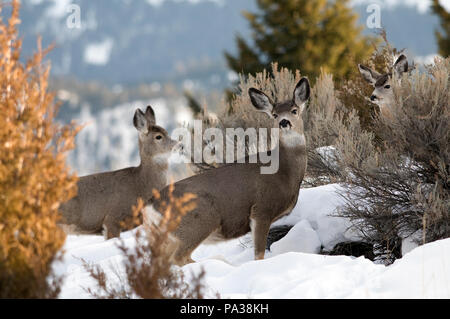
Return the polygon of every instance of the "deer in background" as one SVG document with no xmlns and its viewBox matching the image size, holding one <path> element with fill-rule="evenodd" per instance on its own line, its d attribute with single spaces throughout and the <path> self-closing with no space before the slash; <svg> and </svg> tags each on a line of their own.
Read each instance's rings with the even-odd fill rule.
<svg viewBox="0 0 450 319">
<path fill-rule="evenodd" d="M 393 99 L 393 91 L 391 86 L 393 77 L 393 73 L 389 73 L 381 74 L 374 70 L 358 63 L 359 70 L 364 79 L 374 87 L 374 90 L 371 95 L 370 98 L 371 101 L 379 106 L 381 113 L 386 112 L 389 106 Z M 403 54 L 401 54 L 394 63 L 393 68 L 397 78 L 401 79 L 402 74 L 409 71 L 408 62 L 406 56 Z"/>
<path fill-rule="evenodd" d="M 156 124 L 154 111 L 149 105 L 144 113 L 139 108 L 134 113 L 133 123 L 138 132 L 139 151 L 141 162 L 138 167 L 130 167 L 119 170 L 80 177 L 77 184 L 78 195 L 62 205 L 60 209 L 63 215 L 62 224 L 74 227 L 76 232 L 97 233 L 103 230 L 106 238 L 119 237 L 121 229 L 121 223 L 132 217 L 132 205 L 136 205 L 139 196 L 145 200 L 151 198 L 153 189 L 159 190 L 167 185 L 168 158 L 171 152 L 178 143 L 171 139 L 166 130 Z"/>
<path fill-rule="evenodd" d="M 307 163 L 307 153 L 302 118 L 302 114 L 310 94 L 310 84 L 306 78 L 302 78 L 295 87 L 292 99 L 276 104 L 264 93 L 254 88 L 249 89 L 249 95 L 254 108 L 272 118 L 275 126 L 280 128 L 280 139 L 277 146 L 279 151 L 279 170 L 273 174 L 261 174 L 260 170 L 262 163 L 233 163 L 212 169 L 180 181 L 174 184 L 172 196 L 179 197 L 186 193 L 193 193 L 196 197 L 196 208 L 182 217 L 177 229 L 172 233 L 171 244 L 166 245 L 175 264 L 182 265 L 193 261 L 190 257 L 193 250 L 201 244 L 227 240 L 239 237 L 251 231 L 254 244 L 255 259 L 263 259 L 270 225 L 276 220 L 290 213 L 297 202 L 300 186 L 305 174 Z M 161 192 L 160 200 L 152 199 L 145 209 L 145 221 L 151 224 L 161 219 L 162 212 L 161 203 L 169 201 L 170 187 L 165 187 Z"/>
</svg>

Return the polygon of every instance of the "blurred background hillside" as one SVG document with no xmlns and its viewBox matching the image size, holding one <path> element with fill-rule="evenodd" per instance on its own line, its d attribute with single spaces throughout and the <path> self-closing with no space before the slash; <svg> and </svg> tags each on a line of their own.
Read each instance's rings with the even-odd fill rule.
<svg viewBox="0 0 450 319">
<path fill-rule="evenodd" d="M 241 0 L 22 0 L 20 33 L 23 38 L 23 56 L 30 56 L 36 48 L 36 35 L 42 35 L 44 47 L 54 43 L 55 47 L 48 56 L 52 63 L 51 86 L 62 103 L 59 119 L 64 122 L 76 120 L 86 126 L 77 138 L 77 146 L 70 156 L 70 164 L 80 175 L 138 164 L 136 135 L 131 121 L 134 108 L 152 104 L 155 109 L 158 121 L 170 130 L 181 122 L 189 120 L 192 116 L 182 92 L 188 91 L 203 95 L 221 95 L 224 89 L 229 88 L 238 76 L 227 65 L 224 52 L 237 55 L 236 34 L 251 42 L 251 28 L 241 11 L 258 12 L 256 0 Z M 418 62 L 431 61 L 438 51 L 435 29 L 439 28 L 439 18 L 431 12 L 429 0 L 354 0 L 349 3 L 356 13 L 364 35 L 374 35 L 377 30 L 366 28 L 366 19 L 371 14 L 366 11 L 369 4 L 376 3 L 381 6 L 381 22 L 387 33 L 389 41 L 399 49 L 406 48 L 408 57 Z M 80 7 L 81 28 L 68 28 L 67 23 L 72 3 Z M 450 10 L 450 0 L 440 0 L 441 5 Z"/>
</svg>

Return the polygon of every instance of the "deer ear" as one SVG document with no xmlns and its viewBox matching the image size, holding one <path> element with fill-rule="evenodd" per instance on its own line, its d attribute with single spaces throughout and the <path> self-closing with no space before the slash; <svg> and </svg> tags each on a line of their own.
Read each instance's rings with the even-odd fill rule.
<svg viewBox="0 0 450 319">
<path fill-rule="evenodd" d="M 374 70 L 371 69 L 363 65 L 359 64 L 358 63 L 358 67 L 361 74 L 366 81 L 372 85 L 374 85 L 376 82 L 381 76 L 381 74 L 380 74 Z"/>
<path fill-rule="evenodd" d="M 303 112 L 305 104 L 308 100 L 310 96 L 310 85 L 308 79 L 304 76 L 297 84 L 294 90 L 293 100 L 296 105 L 300 108 L 300 113 Z"/>
<path fill-rule="evenodd" d="M 136 129 L 140 132 L 146 132 L 148 131 L 146 115 L 139 109 L 136 109 L 133 119 L 133 123 Z"/>
<path fill-rule="evenodd" d="M 269 97 L 261 91 L 254 88 L 250 88 L 248 91 L 251 101 L 253 105 L 258 111 L 266 113 L 270 116 L 272 116 L 273 106 L 273 104 Z"/>
<path fill-rule="evenodd" d="M 401 54 L 398 58 L 394 64 L 394 68 L 395 72 L 399 77 L 404 73 L 408 71 L 408 62 L 406 56 L 403 54 Z"/>
<path fill-rule="evenodd" d="M 157 123 L 156 122 L 155 114 L 154 111 L 150 105 L 148 105 L 145 114 L 146 120 L 147 118 L 148 123 L 153 124 Z"/>
</svg>

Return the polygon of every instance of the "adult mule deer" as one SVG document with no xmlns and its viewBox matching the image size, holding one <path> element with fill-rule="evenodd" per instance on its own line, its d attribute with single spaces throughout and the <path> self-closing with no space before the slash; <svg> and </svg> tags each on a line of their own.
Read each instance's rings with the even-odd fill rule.
<svg viewBox="0 0 450 319">
<path fill-rule="evenodd" d="M 381 74 L 374 70 L 370 68 L 360 64 L 358 64 L 359 71 L 365 80 L 375 88 L 370 97 L 371 101 L 379 106 L 381 112 L 385 112 L 389 109 L 389 104 L 392 102 L 393 96 L 392 84 L 393 74 L 395 74 L 397 79 L 401 79 L 403 73 L 410 71 L 407 59 L 405 55 L 401 54 L 397 59 L 392 67 L 393 71 L 389 73 Z"/>
<path fill-rule="evenodd" d="M 232 163 L 210 170 L 175 183 L 172 195 L 170 193 L 170 187 L 165 187 L 161 192 L 161 197 L 158 201 L 153 199 L 146 208 L 146 219 L 149 224 L 161 219 L 162 202 L 168 202 L 169 196 L 181 197 L 184 193 L 193 193 L 196 197 L 196 208 L 182 217 L 179 226 L 172 234 L 171 243 L 167 245 L 174 263 L 182 265 L 193 261 L 190 257 L 193 250 L 202 243 L 221 241 L 236 238 L 251 231 L 254 244 L 255 259 L 263 259 L 267 237 L 271 223 L 283 216 L 289 214 L 297 202 L 300 186 L 304 176 L 307 164 L 307 155 L 303 128 L 302 113 L 310 94 L 310 84 L 306 78 L 302 78 L 295 87 L 292 99 L 276 104 L 264 93 L 254 88 L 249 89 L 250 100 L 257 111 L 264 112 L 274 120 L 275 127 L 280 128 L 280 139 L 278 144 L 279 158 L 279 170 L 273 174 L 261 174 L 262 163 Z"/>
<path fill-rule="evenodd" d="M 141 162 L 138 167 L 129 167 L 124 169 L 85 176 L 81 177 L 77 183 L 78 195 L 62 205 L 61 210 L 63 217 L 61 223 L 75 227 L 75 231 L 80 232 L 97 233 L 104 229 L 106 238 L 116 237 L 120 235 L 121 223 L 132 217 L 132 205 L 136 205 L 138 197 L 145 199 L 151 198 L 153 189 L 161 190 L 167 183 L 168 156 L 177 143 L 170 138 L 166 130 L 156 124 L 154 111 L 149 105 L 144 113 L 139 108 L 134 113 L 133 123 L 138 132 L 139 151 Z"/>
</svg>

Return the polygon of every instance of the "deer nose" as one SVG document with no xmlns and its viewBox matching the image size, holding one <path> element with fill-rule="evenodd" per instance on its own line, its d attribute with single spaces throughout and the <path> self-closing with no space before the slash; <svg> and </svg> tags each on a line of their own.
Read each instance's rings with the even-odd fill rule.
<svg viewBox="0 0 450 319">
<path fill-rule="evenodd" d="M 371 95 L 370 100 L 372 101 L 374 101 L 378 98 L 374 95 Z"/>
<path fill-rule="evenodd" d="M 285 119 L 283 119 L 279 124 L 279 126 L 283 128 L 287 128 L 288 126 L 290 127 L 292 126 L 290 122 L 291 121 L 289 121 Z"/>
</svg>

